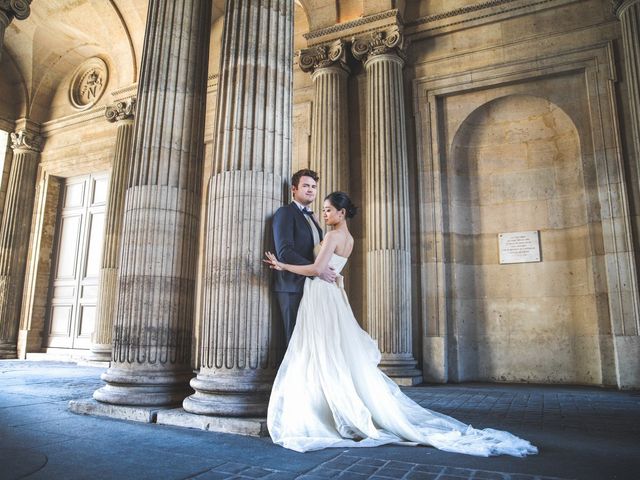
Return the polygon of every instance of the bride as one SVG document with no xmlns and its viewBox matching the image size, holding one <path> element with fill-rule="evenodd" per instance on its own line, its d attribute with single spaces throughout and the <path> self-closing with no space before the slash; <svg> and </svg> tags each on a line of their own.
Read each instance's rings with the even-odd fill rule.
<svg viewBox="0 0 640 480">
<path fill-rule="evenodd" d="M 353 250 L 354 241 L 345 219 L 355 216 L 356 208 L 345 193 L 333 192 L 326 197 L 322 211 L 326 224 L 334 228 L 326 235 L 313 265 L 283 265 L 272 253 L 267 252 L 265 261 L 272 269 L 289 271 L 307 277 L 294 331 L 273 386 L 268 408 L 267 423 L 272 440 L 286 448 L 302 452 L 330 447 L 370 447 L 392 443 L 431 445 L 442 450 L 481 456 L 506 454 L 520 457 L 537 453 L 537 448 L 526 441 L 504 431 L 474 428 L 443 414 L 423 408 L 401 392 L 398 386 L 379 369 L 380 353 L 375 342 L 357 323 L 344 290 L 341 275 L 334 284 L 313 277 L 330 265 L 339 274 Z"/>
</svg>

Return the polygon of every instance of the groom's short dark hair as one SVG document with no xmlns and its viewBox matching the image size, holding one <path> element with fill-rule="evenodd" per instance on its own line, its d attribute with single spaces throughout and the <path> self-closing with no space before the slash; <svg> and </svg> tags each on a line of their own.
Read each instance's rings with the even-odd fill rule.
<svg viewBox="0 0 640 480">
<path fill-rule="evenodd" d="M 301 177 L 306 176 L 311 177 L 314 181 L 318 182 L 319 178 L 318 174 L 314 171 L 309 169 L 301 169 L 293 174 L 291 181 L 291 185 L 297 188 Z"/>
</svg>

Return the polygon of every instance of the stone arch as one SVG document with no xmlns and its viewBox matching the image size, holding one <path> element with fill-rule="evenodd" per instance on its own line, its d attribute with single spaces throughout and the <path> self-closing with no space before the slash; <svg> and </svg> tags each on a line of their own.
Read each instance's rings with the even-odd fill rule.
<svg viewBox="0 0 640 480">
<path fill-rule="evenodd" d="M 542 97 L 516 94 L 496 98 L 475 109 L 462 123 L 453 137 L 443 180 L 447 195 L 448 294 L 450 318 L 450 375 L 455 380 L 516 381 L 549 383 L 602 384 L 598 330 L 598 313 L 603 306 L 603 298 L 597 294 L 591 260 L 596 254 L 589 227 L 590 197 L 585 187 L 579 133 L 571 118 L 557 105 Z M 542 261 L 534 263 L 499 264 L 498 233 L 539 231 Z"/>
</svg>

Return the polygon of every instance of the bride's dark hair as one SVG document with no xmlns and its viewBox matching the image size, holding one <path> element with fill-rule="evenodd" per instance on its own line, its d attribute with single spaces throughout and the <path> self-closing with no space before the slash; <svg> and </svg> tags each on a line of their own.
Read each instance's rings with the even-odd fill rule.
<svg viewBox="0 0 640 480">
<path fill-rule="evenodd" d="M 346 193 L 338 191 L 331 193 L 324 198 L 327 200 L 338 210 L 345 209 L 346 215 L 345 213 L 346 218 L 350 218 L 354 217 L 357 212 L 357 207 L 353 204 L 351 200 Z"/>
</svg>

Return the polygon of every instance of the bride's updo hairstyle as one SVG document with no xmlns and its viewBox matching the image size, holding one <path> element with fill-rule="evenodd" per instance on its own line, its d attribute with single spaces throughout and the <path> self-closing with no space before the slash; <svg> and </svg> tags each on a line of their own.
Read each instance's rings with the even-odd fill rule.
<svg viewBox="0 0 640 480">
<path fill-rule="evenodd" d="M 357 212 L 357 207 L 353 204 L 351 200 L 346 193 L 338 191 L 331 193 L 325 197 L 325 200 L 328 200 L 332 206 L 339 210 L 345 209 L 346 215 L 345 213 L 346 218 L 351 218 L 355 216 Z"/>
</svg>

